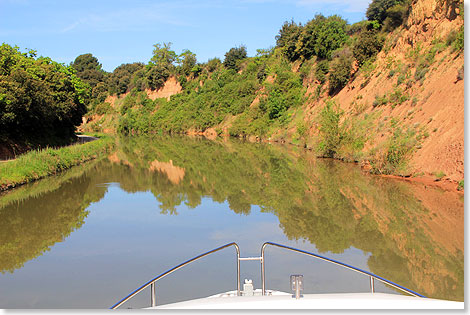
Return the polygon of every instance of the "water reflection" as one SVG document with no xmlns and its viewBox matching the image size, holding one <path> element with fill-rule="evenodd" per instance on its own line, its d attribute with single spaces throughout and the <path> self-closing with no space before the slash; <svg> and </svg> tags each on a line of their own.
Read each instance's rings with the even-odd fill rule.
<svg viewBox="0 0 470 315">
<path fill-rule="evenodd" d="M 92 227 L 96 221 L 86 219 L 92 205 L 109 193 L 109 186 L 102 183 L 119 183 L 120 190 L 130 193 L 150 192 L 157 201 L 149 202 L 158 214 L 177 215 L 182 206 L 193 209 L 201 205 L 210 206 L 208 201 L 227 204 L 232 211 L 250 220 L 259 213 L 275 215 L 286 238 L 295 241 L 306 241 L 314 245 L 319 252 L 342 255 L 353 248 L 361 250 L 367 257 L 367 268 L 373 272 L 416 291 L 432 297 L 463 301 L 464 276 L 463 255 L 463 202 L 459 194 L 413 184 L 365 175 L 354 165 L 313 158 L 311 154 L 296 148 L 245 143 L 236 141 L 214 142 L 184 137 L 119 138 L 118 150 L 104 160 L 81 166 L 59 176 L 41 181 L 0 196 L 0 271 L 10 273 L 65 239 L 85 221 Z M 219 218 L 210 226 L 215 226 L 219 223 L 226 228 L 211 234 L 213 239 L 228 239 L 229 231 L 222 222 L 228 217 L 222 213 L 211 212 L 210 216 Z M 175 225 L 186 219 L 175 216 Z M 126 198 L 120 196 L 115 202 L 119 203 Z M 273 223 L 268 223 L 268 230 L 274 229 Z M 241 229 L 238 225 L 233 225 L 234 232 Z M 263 234 L 256 237 L 262 241 Z"/>
</svg>

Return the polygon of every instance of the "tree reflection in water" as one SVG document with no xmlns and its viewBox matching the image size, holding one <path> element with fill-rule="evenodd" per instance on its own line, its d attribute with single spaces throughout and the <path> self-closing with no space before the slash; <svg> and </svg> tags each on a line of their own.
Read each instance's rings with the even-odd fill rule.
<svg viewBox="0 0 470 315">
<path fill-rule="evenodd" d="M 9 272 L 22 267 L 24 263 L 42 254 L 82 225 L 89 205 L 103 198 L 107 189 L 102 183 L 116 182 L 127 192 L 151 191 L 157 200 L 160 213 L 177 215 L 177 206 L 184 204 L 191 208 L 197 207 L 205 196 L 217 202 L 228 202 L 230 209 L 236 213 L 250 215 L 252 205 L 258 205 L 263 212 L 273 213 L 279 218 L 280 226 L 289 239 L 308 240 L 321 252 L 341 253 L 352 246 L 370 253 L 368 264 L 371 271 L 400 284 L 432 297 L 463 301 L 464 284 L 463 233 L 463 200 L 459 194 L 409 183 L 367 175 L 356 166 L 331 160 L 314 158 L 312 154 L 301 149 L 283 146 L 246 143 L 239 141 L 210 141 L 185 137 L 154 136 L 125 138 L 118 139 L 117 151 L 104 160 L 78 167 L 59 176 L 46 179 L 3 195 L 0 199 L 0 271 Z"/>
</svg>

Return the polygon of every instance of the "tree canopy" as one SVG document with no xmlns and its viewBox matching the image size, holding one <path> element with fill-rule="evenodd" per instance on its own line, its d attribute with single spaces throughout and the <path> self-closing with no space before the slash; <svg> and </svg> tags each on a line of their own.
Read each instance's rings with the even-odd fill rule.
<svg viewBox="0 0 470 315">
<path fill-rule="evenodd" d="M 387 11 L 393 7 L 399 5 L 405 2 L 405 0 L 373 0 L 369 5 L 366 12 L 366 17 L 371 21 L 375 20 L 382 24 L 389 15 L 393 18 L 397 18 L 397 12 L 396 12 L 398 8 L 395 8 L 395 10 Z M 401 13 L 398 18 L 402 18 Z"/>
<path fill-rule="evenodd" d="M 185 49 L 178 57 L 178 65 L 179 63 L 181 73 L 185 75 L 189 75 L 195 66 L 197 61 L 196 54 L 192 52 L 189 50 Z"/>
<path fill-rule="evenodd" d="M 232 69 L 238 71 L 238 65 L 237 61 L 244 59 L 247 57 L 247 51 L 246 46 L 241 46 L 232 48 L 225 54 L 224 65 L 227 69 Z"/>
<path fill-rule="evenodd" d="M 177 60 L 177 55 L 175 51 L 171 50 L 171 46 L 172 44 L 173 43 L 170 42 L 166 43 L 162 43 L 164 44 L 156 43 L 154 46 L 153 55 L 150 61 L 153 65 L 165 68 L 169 68 L 172 67 Z"/>
<path fill-rule="evenodd" d="M 139 70 L 143 69 L 145 67 L 143 63 L 135 63 L 127 64 L 123 64 L 119 66 L 109 75 L 108 82 L 108 89 L 111 94 L 117 94 L 119 95 L 125 93 L 130 89 L 130 85 L 133 74 Z"/>
<path fill-rule="evenodd" d="M 86 102 L 89 98 L 89 87 L 75 75 L 72 67 L 60 64 L 46 57 L 37 57 L 35 51 L 23 53 L 17 48 L 4 43 L 0 47 L 0 141 L 6 141 L 6 139 L 17 139 L 22 140 L 36 138 L 41 138 L 59 141 L 69 139 L 73 136 L 76 127 L 81 123 L 81 119 L 86 110 Z"/>
<path fill-rule="evenodd" d="M 276 46 L 281 48 L 286 56 L 290 61 L 294 61 L 300 57 L 299 51 L 296 48 L 302 28 L 301 24 L 297 24 L 292 19 L 290 22 L 286 21 L 282 26 L 280 30 L 278 35 L 276 35 Z"/>
<path fill-rule="evenodd" d="M 331 57 L 331 53 L 342 46 L 347 39 L 346 30 L 347 21 L 336 15 L 325 17 L 319 13 L 315 18 L 308 22 L 303 29 L 300 35 L 299 42 L 297 46 L 300 54 L 309 60 L 313 55 L 323 59 Z"/>
<path fill-rule="evenodd" d="M 90 53 L 86 53 L 88 54 L 83 54 L 78 56 L 71 65 L 76 71 L 76 75 L 85 82 L 89 84 L 92 89 L 100 82 L 105 82 L 105 73 L 102 69 L 102 67 L 97 58 Z"/>
</svg>

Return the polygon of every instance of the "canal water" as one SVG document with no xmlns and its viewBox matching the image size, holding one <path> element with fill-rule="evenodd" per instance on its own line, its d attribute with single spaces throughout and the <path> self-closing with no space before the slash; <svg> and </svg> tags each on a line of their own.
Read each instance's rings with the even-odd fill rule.
<svg viewBox="0 0 470 315">
<path fill-rule="evenodd" d="M 247 143 L 234 140 L 214 141 L 184 137 L 155 137 L 118 138 L 116 151 L 103 158 L 74 168 L 61 174 L 18 188 L 0 196 L 0 308 L 107 308 L 153 277 L 194 256 L 230 242 L 238 242 L 242 256 L 259 256 L 262 243 L 270 241 L 317 253 L 369 271 L 430 297 L 460 301 L 464 300 L 464 195 L 420 184 L 367 175 L 356 165 L 325 159 L 315 159 L 312 153 L 296 147 Z M 365 292 L 369 291 L 369 278 L 313 258 L 270 246 L 266 250 L 266 288 L 290 292 L 289 275 L 304 274 L 304 293 Z M 229 247 L 183 268 L 156 283 L 157 304 L 164 304 L 236 289 L 236 259 L 234 247 Z M 255 288 L 261 288 L 260 262 L 248 261 L 241 263 L 241 279 L 253 279 Z M 146 307 L 151 302 L 148 288 L 122 307 L 133 308 Z M 397 290 L 376 283 L 376 291 L 400 294 Z"/>
</svg>

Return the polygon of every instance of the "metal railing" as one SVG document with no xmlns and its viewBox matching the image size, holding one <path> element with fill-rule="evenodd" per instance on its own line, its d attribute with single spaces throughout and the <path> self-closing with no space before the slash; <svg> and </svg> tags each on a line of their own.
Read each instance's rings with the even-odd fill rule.
<svg viewBox="0 0 470 315">
<path fill-rule="evenodd" d="M 261 266 L 262 288 L 262 295 L 265 295 L 265 248 L 269 245 L 278 247 L 286 249 L 311 256 L 321 260 L 329 262 L 343 267 L 356 272 L 366 275 L 370 277 L 370 284 L 371 292 L 374 293 L 375 292 L 374 283 L 374 279 L 391 286 L 397 289 L 407 293 L 413 296 L 425 298 L 427 297 L 386 279 L 364 270 L 355 267 L 332 259 L 326 257 L 302 250 L 284 245 L 271 242 L 266 242 L 262 245 L 261 252 Z"/>
<path fill-rule="evenodd" d="M 156 305 L 156 295 L 155 282 L 170 274 L 175 271 L 191 263 L 208 255 L 226 248 L 231 246 L 235 246 L 237 257 L 237 295 L 240 295 L 240 253 L 239 246 L 234 242 L 232 242 L 204 253 L 188 260 L 170 269 L 154 278 L 135 290 L 131 293 L 112 306 L 111 309 L 116 309 L 139 293 L 145 289 L 149 286 L 151 286 L 151 305 L 152 307 Z"/>
<path fill-rule="evenodd" d="M 265 248 L 269 245 L 290 250 L 296 252 L 317 258 L 318 259 L 332 263 L 356 272 L 366 275 L 370 277 L 370 284 L 371 292 L 375 293 L 374 283 L 374 279 L 416 297 L 427 298 L 420 294 L 386 279 L 372 273 L 338 261 L 316 254 L 284 245 L 271 242 L 265 242 L 261 248 L 261 257 L 240 257 L 240 251 L 239 246 L 234 242 L 232 242 L 204 253 L 188 260 L 170 269 L 154 278 L 135 290 L 131 293 L 112 306 L 111 309 L 116 309 L 149 286 L 151 286 L 151 305 L 152 307 L 156 306 L 156 292 L 155 283 L 159 280 L 177 270 L 189 264 L 206 256 L 231 246 L 234 246 L 236 250 L 237 260 L 237 295 L 241 296 L 240 271 L 240 261 L 260 261 L 261 263 L 262 295 L 266 295 L 265 278 Z"/>
</svg>

